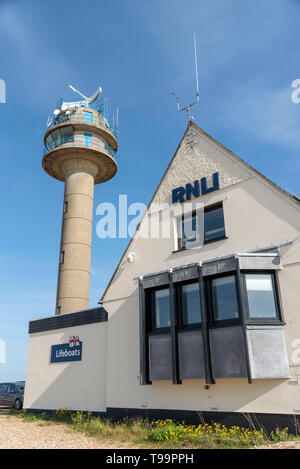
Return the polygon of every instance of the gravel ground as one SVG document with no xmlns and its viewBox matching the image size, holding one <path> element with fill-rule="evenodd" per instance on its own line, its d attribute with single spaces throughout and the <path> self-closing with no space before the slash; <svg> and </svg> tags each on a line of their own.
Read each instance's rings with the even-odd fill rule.
<svg viewBox="0 0 300 469">
<path fill-rule="evenodd" d="M 253 449 L 298 449 L 299 451 L 300 447 L 300 441 L 290 441 L 286 442 L 280 442 L 275 444 L 271 444 L 266 446 L 260 447 L 256 447 Z"/>
<path fill-rule="evenodd" d="M 109 442 L 106 441 L 100 442 L 94 438 L 73 431 L 65 425 L 61 424 L 48 424 L 41 421 L 31 422 L 27 422 L 20 418 L 10 415 L 2 409 L 0 409 L 0 449 L 110 449 L 135 448 L 125 443 Z M 255 448 L 256 449 L 300 449 L 300 441 L 288 441 Z"/>
<path fill-rule="evenodd" d="M 117 446 L 108 442 L 99 443 L 96 439 L 77 432 L 71 431 L 67 426 L 60 424 L 54 424 L 46 425 L 41 422 L 26 422 L 20 418 L 8 415 L 0 411 L 0 449 L 102 449 L 107 449 L 130 448 L 122 443 Z"/>
</svg>

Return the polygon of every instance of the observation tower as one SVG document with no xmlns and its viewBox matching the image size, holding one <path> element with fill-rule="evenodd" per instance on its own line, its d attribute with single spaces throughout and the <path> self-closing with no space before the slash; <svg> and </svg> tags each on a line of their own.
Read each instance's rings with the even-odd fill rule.
<svg viewBox="0 0 300 469">
<path fill-rule="evenodd" d="M 54 117 L 48 119 L 44 142 L 45 146 L 42 166 L 49 175 L 65 183 L 64 191 L 63 210 L 57 290 L 56 309 L 55 314 L 62 314 L 87 309 L 89 305 L 89 292 L 91 248 L 94 185 L 105 182 L 113 177 L 117 170 L 117 165 L 114 157 L 117 150 L 117 129 L 109 124 L 107 114 L 107 98 L 99 98 L 102 91 L 100 87 L 89 99 L 70 85 L 70 88 L 81 96 L 81 101 L 66 102 L 60 100 L 54 112 Z"/>
</svg>

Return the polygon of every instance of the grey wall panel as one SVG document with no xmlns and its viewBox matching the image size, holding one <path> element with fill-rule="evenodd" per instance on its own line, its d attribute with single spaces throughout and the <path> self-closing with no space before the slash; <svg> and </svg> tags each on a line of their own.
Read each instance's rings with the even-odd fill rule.
<svg viewBox="0 0 300 469">
<path fill-rule="evenodd" d="M 288 378 L 290 374 L 286 342 L 284 328 L 276 326 L 267 328 L 265 327 L 260 328 L 255 328 L 247 329 L 247 338 L 249 349 L 249 355 L 252 377 L 255 379 Z"/>
<path fill-rule="evenodd" d="M 205 373 L 203 353 L 203 346 L 202 331 L 185 331 L 178 334 L 179 356 L 179 361 L 180 377 L 182 380 L 191 379 L 205 379 Z"/>
<path fill-rule="evenodd" d="M 228 327 L 211 329 L 209 332 L 210 338 L 210 346 L 211 352 L 213 377 L 216 379 L 229 378 L 243 378 L 247 377 L 247 372 L 243 331 L 241 326 L 236 326 L 234 327 Z"/>
<path fill-rule="evenodd" d="M 174 269 L 173 274 L 173 282 L 177 282 L 184 281 L 192 279 L 197 279 L 198 277 L 198 268 L 197 264 L 192 266 L 186 267 L 179 269 Z"/>
<path fill-rule="evenodd" d="M 97 307 L 77 312 L 53 316 L 51 317 L 35 320 L 29 322 L 29 334 L 70 327 L 72 327 L 94 323 L 101 322 L 106 322 L 108 319 L 108 314 L 106 310 L 102 307 Z"/>
<path fill-rule="evenodd" d="M 234 271 L 236 268 L 236 261 L 235 257 L 231 257 L 226 259 L 221 259 L 206 263 L 203 263 L 202 270 L 202 275 L 205 276 L 212 275 L 216 275 L 216 274 L 230 271 Z"/>
<path fill-rule="evenodd" d="M 280 257 L 278 256 L 240 256 L 239 259 L 240 269 L 243 270 L 267 270 L 280 269 Z"/>
<path fill-rule="evenodd" d="M 172 378 L 171 348 L 171 339 L 170 334 L 160 334 L 156 335 L 149 335 L 149 375 L 151 381 L 160 380 L 171 380 Z"/>
<path fill-rule="evenodd" d="M 163 272 L 158 274 L 154 274 L 150 276 L 146 276 L 143 278 L 143 282 L 144 288 L 154 288 L 160 286 L 166 285 L 167 286 L 169 282 L 168 276 L 168 272 Z"/>
</svg>

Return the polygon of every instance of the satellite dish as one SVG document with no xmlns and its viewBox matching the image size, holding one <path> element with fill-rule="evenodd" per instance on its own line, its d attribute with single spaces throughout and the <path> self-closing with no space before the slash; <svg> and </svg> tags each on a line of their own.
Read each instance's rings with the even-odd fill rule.
<svg viewBox="0 0 300 469">
<path fill-rule="evenodd" d="M 53 115 L 58 115 L 62 112 L 61 111 L 60 109 L 55 109 L 53 113 L 55 114 Z"/>
</svg>

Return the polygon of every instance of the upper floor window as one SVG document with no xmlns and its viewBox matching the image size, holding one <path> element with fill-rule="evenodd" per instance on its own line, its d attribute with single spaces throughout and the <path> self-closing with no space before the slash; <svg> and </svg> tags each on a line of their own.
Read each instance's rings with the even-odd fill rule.
<svg viewBox="0 0 300 469">
<path fill-rule="evenodd" d="M 247 295 L 248 315 L 249 319 L 274 319 L 279 318 L 279 311 L 277 295 L 275 284 L 274 273 L 244 273 Z"/>
<path fill-rule="evenodd" d="M 181 239 L 179 239 L 179 248 L 186 248 L 190 245 L 203 239 L 204 243 L 215 241 L 226 237 L 223 208 L 223 204 L 219 204 L 208 207 L 204 209 L 204 215 L 203 219 L 200 218 L 200 214 L 195 211 L 190 215 L 182 216 L 181 223 Z M 201 236 L 200 230 L 203 230 L 203 236 Z"/>
<path fill-rule="evenodd" d="M 208 242 L 217 240 L 225 237 L 225 230 L 224 217 L 223 208 L 222 204 L 220 205 L 214 206 L 210 208 L 205 209 L 204 216 L 204 226 L 205 230 L 204 235 L 204 242 Z"/>
</svg>

